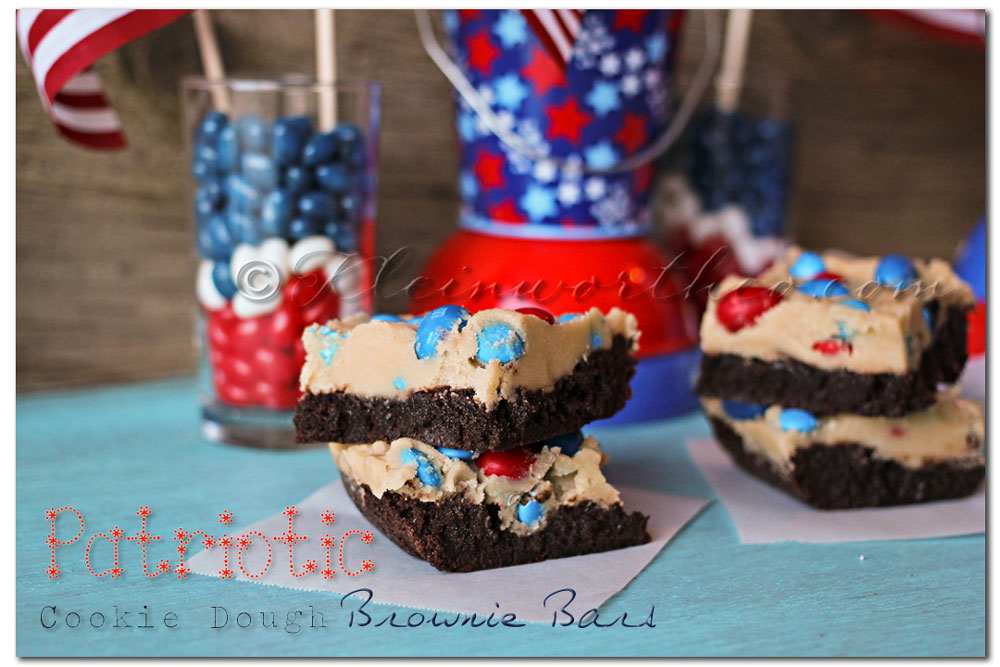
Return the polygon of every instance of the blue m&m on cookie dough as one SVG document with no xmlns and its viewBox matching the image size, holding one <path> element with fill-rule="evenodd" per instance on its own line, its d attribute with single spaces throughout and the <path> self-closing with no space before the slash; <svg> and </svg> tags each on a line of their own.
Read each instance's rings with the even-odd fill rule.
<svg viewBox="0 0 1000 667">
<path fill-rule="evenodd" d="M 806 280 L 810 280 L 825 270 L 825 265 L 820 255 L 814 252 L 804 251 L 792 265 L 789 270 L 791 276 L 798 279 Z"/>
<path fill-rule="evenodd" d="M 809 296 L 821 298 L 830 298 L 846 296 L 851 292 L 840 282 L 834 279 L 825 278 L 821 279 L 811 280 L 803 284 L 798 287 L 799 291 Z"/>
<path fill-rule="evenodd" d="M 399 322 L 403 322 L 403 319 L 401 317 L 391 314 L 376 314 L 371 317 L 371 321 Z"/>
<path fill-rule="evenodd" d="M 726 415 L 732 419 L 737 420 L 752 420 L 764 414 L 768 406 L 753 403 L 730 400 L 722 400 L 722 408 Z"/>
<path fill-rule="evenodd" d="M 465 450 L 443 447 L 439 447 L 438 451 L 445 456 L 452 459 L 456 459 L 466 461 L 472 460 L 473 456 L 472 452 Z"/>
<path fill-rule="evenodd" d="M 424 316 L 420 321 L 416 336 L 415 349 L 418 358 L 423 359 L 434 356 L 437 352 L 437 347 L 443 337 L 457 327 L 458 331 L 462 330 L 471 316 L 468 310 L 460 306 L 454 305 L 446 305 L 437 308 Z"/>
<path fill-rule="evenodd" d="M 535 500 L 530 500 L 529 502 L 518 506 L 518 518 L 523 524 L 531 525 L 539 522 L 544 515 L 545 508 L 543 504 Z"/>
<path fill-rule="evenodd" d="M 424 485 L 432 487 L 439 487 L 442 482 L 442 478 L 436 467 L 424 453 L 410 448 L 400 451 L 400 460 L 404 463 L 417 462 L 417 477 Z"/>
<path fill-rule="evenodd" d="M 515 361 L 524 353 L 524 342 L 520 335 L 514 327 L 504 322 L 493 322 L 484 326 L 477 337 L 478 346 L 476 355 L 481 362 L 486 363 L 496 360 L 503 364 Z"/>
<path fill-rule="evenodd" d="M 917 278 L 917 272 L 912 262 L 904 256 L 897 254 L 890 254 L 884 256 L 876 267 L 874 278 L 878 284 L 899 289 L 905 288 Z"/>
<path fill-rule="evenodd" d="M 780 425 L 783 431 L 797 431 L 803 433 L 811 432 L 816 429 L 818 422 L 815 416 L 805 410 L 797 409 L 784 409 L 780 416 Z"/>
</svg>

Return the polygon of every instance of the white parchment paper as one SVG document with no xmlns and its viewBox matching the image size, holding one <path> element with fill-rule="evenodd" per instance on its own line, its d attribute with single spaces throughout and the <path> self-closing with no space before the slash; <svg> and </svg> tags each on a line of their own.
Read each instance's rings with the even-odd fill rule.
<svg viewBox="0 0 1000 667">
<path fill-rule="evenodd" d="M 984 484 L 973 496 L 963 499 L 894 507 L 841 510 L 817 510 L 757 479 L 736 466 L 719 444 L 713 440 L 698 439 L 687 442 L 690 455 L 725 507 L 743 543 L 805 542 L 810 543 L 826 543 L 943 537 L 984 532 L 986 525 Z"/>
<path fill-rule="evenodd" d="M 708 500 L 619 487 L 626 509 L 641 511 L 650 517 L 648 528 L 652 540 L 649 544 L 614 551 L 471 573 L 444 573 L 401 550 L 360 515 L 338 480 L 323 487 L 296 506 L 294 531 L 310 538 L 294 546 L 296 572 L 308 558 L 318 562 L 317 572 L 297 579 L 289 574 L 287 546 L 273 541 L 274 563 L 260 579 L 249 579 L 235 567 L 235 579 L 291 588 L 345 594 L 364 587 L 372 590 L 372 602 L 455 613 L 498 614 L 514 611 L 520 621 L 551 622 L 555 608 L 566 602 L 566 595 L 555 596 L 547 607 L 542 605 L 546 595 L 563 588 L 572 588 L 577 595 L 569 609 L 581 614 L 602 604 L 635 577 L 686 523 L 708 504 Z M 365 559 L 373 561 L 374 569 L 352 577 L 338 569 L 333 579 L 324 579 L 319 572 L 325 567 L 325 549 L 321 544 L 322 535 L 342 536 L 351 529 L 375 533 L 373 544 L 363 544 L 356 534 L 349 538 L 345 550 L 345 568 L 357 571 Z M 194 555 L 187 563 L 193 573 L 216 576 L 223 567 L 223 549 L 212 547 Z M 252 530 L 270 537 L 285 533 L 289 518 L 280 512 L 243 529 L 230 532 L 236 538 Z M 247 550 L 246 565 L 249 572 L 261 570 L 260 552 L 253 545 Z M 321 515 L 328 509 L 336 513 L 334 524 L 323 525 Z M 332 560 L 336 569 L 338 554 L 335 547 Z"/>
</svg>

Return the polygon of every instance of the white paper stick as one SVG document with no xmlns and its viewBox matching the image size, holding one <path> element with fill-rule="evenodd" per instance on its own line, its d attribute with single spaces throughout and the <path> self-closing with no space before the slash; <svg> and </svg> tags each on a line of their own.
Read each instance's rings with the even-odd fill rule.
<svg viewBox="0 0 1000 667">
<path fill-rule="evenodd" d="M 209 85 L 215 109 L 224 113 L 228 113 L 230 109 L 230 102 L 228 92 L 224 85 L 225 73 L 221 55 L 216 38 L 212 21 L 208 10 L 193 10 L 193 17 L 197 41 L 199 48 L 204 73 Z"/>
<path fill-rule="evenodd" d="M 717 106 L 721 111 L 732 112 L 737 108 L 745 70 L 747 49 L 750 34 L 752 15 L 752 9 L 731 9 L 728 15 L 725 39 L 720 69 L 716 79 Z"/>
<path fill-rule="evenodd" d="M 330 86 L 336 79 L 336 56 L 335 23 L 334 13 L 332 9 L 316 9 L 315 14 L 317 81 L 320 85 L 319 116 L 320 129 L 325 132 L 333 128 L 336 123 L 337 113 L 335 92 Z"/>
</svg>

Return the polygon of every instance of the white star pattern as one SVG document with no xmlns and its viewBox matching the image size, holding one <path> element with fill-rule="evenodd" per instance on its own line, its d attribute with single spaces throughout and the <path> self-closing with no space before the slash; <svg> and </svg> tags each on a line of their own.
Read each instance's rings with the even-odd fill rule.
<svg viewBox="0 0 1000 667">
<path fill-rule="evenodd" d="M 642 50 L 636 47 L 634 47 L 626 53 L 625 60 L 625 64 L 629 70 L 636 70 L 642 67 L 645 62 L 645 55 Z"/>
<path fill-rule="evenodd" d="M 661 74 L 659 70 L 655 68 L 650 68 L 645 74 L 645 84 L 647 88 L 652 89 L 657 87 L 661 81 Z"/>
<path fill-rule="evenodd" d="M 607 76 L 614 76 L 620 71 L 621 65 L 621 59 L 617 54 L 609 53 L 601 58 L 599 68 L 602 73 Z"/>
<path fill-rule="evenodd" d="M 539 181 L 547 183 L 552 181 L 555 177 L 557 173 L 557 168 L 554 162 L 550 160 L 544 160 L 536 163 L 533 172 L 534 177 L 538 179 Z"/>
<path fill-rule="evenodd" d="M 639 77 L 633 74 L 629 74 L 622 78 L 621 87 L 623 93 L 628 96 L 634 96 L 641 90 L 641 83 Z"/>
<path fill-rule="evenodd" d="M 586 182 L 584 187 L 587 197 L 591 200 L 596 200 L 601 198 L 605 192 L 605 183 L 604 179 L 597 177 L 590 177 Z"/>
<path fill-rule="evenodd" d="M 559 187 L 557 195 L 561 203 L 566 206 L 571 206 L 577 203 L 580 199 L 581 194 L 579 186 L 575 183 L 571 182 L 562 182 Z"/>
</svg>

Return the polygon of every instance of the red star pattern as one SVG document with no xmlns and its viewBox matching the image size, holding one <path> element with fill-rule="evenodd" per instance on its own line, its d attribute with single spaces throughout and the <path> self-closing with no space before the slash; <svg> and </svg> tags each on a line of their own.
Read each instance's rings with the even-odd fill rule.
<svg viewBox="0 0 1000 667">
<path fill-rule="evenodd" d="M 185 541 L 187 538 L 187 533 L 181 528 L 177 528 L 175 532 L 174 540 L 179 541 Z"/>
<path fill-rule="evenodd" d="M 190 568 L 188 568 L 180 564 L 173 569 L 177 575 L 178 573 L 178 578 L 186 578 L 187 573 L 190 572 Z"/>
<path fill-rule="evenodd" d="M 186 553 L 186 546 L 184 545 L 178 545 L 177 548 L 177 553 L 182 554 Z"/>
<path fill-rule="evenodd" d="M 474 9 L 459 9 L 458 12 L 460 18 L 465 21 L 470 21 L 474 20 L 478 18 L 480 14 L 480 10 Z"/>
<path fill-rule="evenodd" d="M 328 568 L 326 568 L 321 571 L 321 573 L 324 579 L 330 579 L 334 578 L 334 574 L 332 569 Z"/>
<path fill-rule="evenodd" d="M 228 579 L 233 578 L 234 574 L 232 570 L 227 567 L 219 572 L 220 577 L 224 579 Z"/>
<path fill-rule="evenodd" d="M 626 150 L 627 153 L 634 153 L 645 144 L 647 137 L 647 121 L 644 116 L 630 112 L 626 112 L 622 128 L 616 133 L 615 138 Z"/>
<path fill-rule="evenodd" d="M 303 566 L 303 570 L 310 573 L 315 571 L 317 567 L 315 560 L 307 560 Z"/>
<path fill-rule="evenodd" d="M 233 538 L 227 535 L 220 539 L 219 542 L 223 547 L 227 549 L 232 546 L 233 542 Z"/>
<path fill-rule="evenodd" d="M 614 30 L 628 29 L 637 32 L 642 31 L 641 23 L 650 10 L 636 9 L 617 9 L 615 15 Z"/>
<path fill-rule="evenodd" d="M 532 84 L 537 95 L 545 95 L 552 87 L 565 85 L 565 73 L 551 57 L 543 49 L 534 49 L 531 61 L 521 71 L 522 75 Z"/>
<path fill-rule="evenodd" d="M 152 537 L 150 533 L 146 532 L 136 534 L 136 539 L 141 545 L 146 546 L 151 542 Z"/>
<path fill-rule="evenodd" d="M 513 201 L 508 199 L 498 204 L 493 205 L 489 207 L 490 218 L 498 222 L 518 224 L 523 223 L 527 220 L 519 211 Z"/>
<path fill-rule="evenodd" d="M 337 541 L 328 535 L 325 535 L 321 540 L 321 545 L 325 547 L 327 546 L 331 546 Z"/>
<path fill-rule="evenodd" d="M 169 571 L 170 567 L 169 565 L 169 561 L 165 559 L 159 560 L 158 570 L 162 572 Z"/>
<path fill-rule="evenodd" d="M 124 571 L 121 567 L 115 566 L 110 571 L 112 579 L 123 575 Z"/>
<path fill-rule="evenodd" d="M 205 548 L 210 548 L 215 546 L 215 540 L 212 536 L 207 536 L 202 542 Z"/>
<path fill-rule="evenodd" d="M 554 106 L 546 110 L 549 120 L 548 136 L 553 139 L 562 137 L 571 142 L 579 142 L 582 129 L 590 121 L 590 116 L 581 110 L 576 98 L 570 97 L 566 102 L 558 106 Z"/>
<path fill-rule="evenodd" d="M 329 510 L 325 510 L 321 515 L 321 520 L 324 525 L 329 525 L 335 522 L 335 513 Z"/>
<path fill-rule="evenodd" d="M 46 544 L 51 547 L 57 547 L 59 542 L 58 538 L 54 535 L 49 535 L 46 539 Z"/>
<path fill-rule="evenodd" d="M 54 507 L 46 511 L 45 515 L 47 520 L 53 521 L 57 518 L 58 514 Z"/>
<path fill-rule="evenodd" d="M 238 546 L 242 549 L 246 549 L 251 544 L 251 540 L 250 540 L 245 536 L 240 536 L 237 541 Z"/>
<path fill-rule="evenodd" d="M 470 66 L 478 70 L 484 75 L 489 74 L 493 63 L 499 54 L 499 50 L 494 46 L 490 40 L 488 32 L 484 29 L 472 36 L 467 42 L 469 55 L 468 56 Z"/>
<path fill-rule="evenodd" d="M 226 526 L 230 525 L 233 521 L 233 512 L 226 510 L 219 514 L 219 522 Z"/>
<path fill-rule="evenodd" d="M 53 579 L 58 578 L 61 573 L 58 567 L 53 565 L 47 569 L 48 578 Z"/>
<path fill-rule="evenodd" d="M 289 517 L 297 515 L 300 512 L 293 506 L 286 506 L 286 507 L 282 514 Z"/>
<path fill-rule="evenodd" d="M 150 516 L 151 512 L 148 508 L 148 506 L 140 506 L 136 513 L 139 517 L 145 517 Z"/>
<path fill-rule="evenodd" d="M 362 543 L 369 545 L 373 543 L 374 539 L 374 534 L 370 531 L 365 531 L 361 538 Z"/>
<path fill-rule="evenodd" d="M 362 561 L 362 566 L 361 566 L 364 571 L 369 572 L 374 568 L 374 563 L 370 560 L 367 559 Z"/>
<path fill-rule="evenodd" d="M 124 531 L 117 526 L 110 531 L 111 536 L 117 539 L 119 539 L 124 535 Z"/>
<path fill-rule="evenodd" d="M 493 188 L 502 186 L 504 183 L 504 178 L 502 170 L 504 163 L 504 159 L 502 155 L 494 154 L 483 151 L 478 154 L 474 170 L 476 175 L 481 185 L 485 188 Z"/>
</svg>

